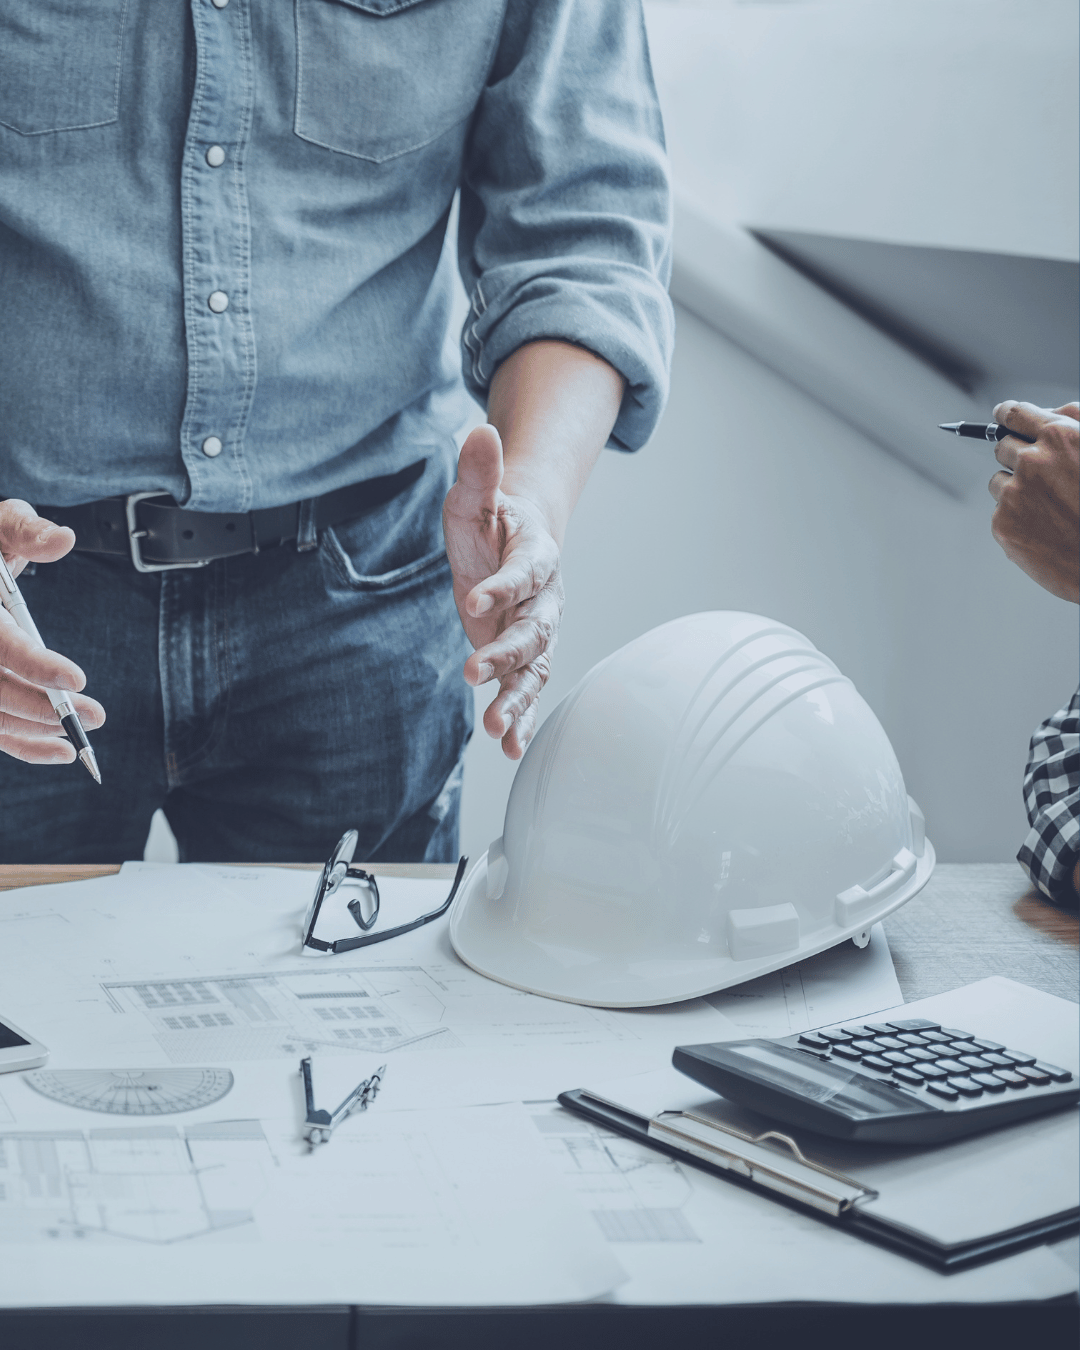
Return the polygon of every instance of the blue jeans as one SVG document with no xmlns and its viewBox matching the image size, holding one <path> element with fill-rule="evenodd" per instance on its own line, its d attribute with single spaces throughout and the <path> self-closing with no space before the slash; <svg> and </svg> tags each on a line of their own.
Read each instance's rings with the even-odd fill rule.
<svg viewBox="0 0 1080 1350">
<path fill-rule="evenodd" d="M 76 552 L 20 582 L 46 644 L 76 660 L 87 673 L 87 690 L 106 706 L 107 724 L 91 735 L 104 780 L 99 788 L 79 765 L 33 766 L 0 755 L 0 861 L 7 863 L 108 863 L 141 858 L 153 811 L 161 806 L 178 841 L 181 861 L 323 861 L 346 828 L 359 830 L 357 861 L 449 861 L 456 858 L 462 757 L 471 732 L 472 698 L 460 671 L 470 649 L 454 607 L 441 529 L 441 505 L 453 471 L 450 459 L 435 452 L 418 482 L 396 499 L 321 534 L 317 548 L 301 552 L 294 543 L 212 563 L 201 569 L 139 575 L 125 560 Z"/>
</svg>

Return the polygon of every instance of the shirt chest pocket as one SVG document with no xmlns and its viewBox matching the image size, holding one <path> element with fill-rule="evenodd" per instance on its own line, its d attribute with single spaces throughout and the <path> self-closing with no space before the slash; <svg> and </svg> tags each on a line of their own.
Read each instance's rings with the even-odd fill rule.
<svg viewBox="0 0 1080 1350">
<path fill-rule="evenodd" d="M 469 116 L 481 94 L 500 31 L 505 0 L 296 0 L 297 64 L 295 131 L 300 138 L 343 154 L 378 163 L 422 147 Z"/>
<path fill-rule="evenodd" d="M 86 129 L 118 120 L 122 42 L 126 0 L 0 0 L 0 124 L 25 136 Z"/>
</svg>

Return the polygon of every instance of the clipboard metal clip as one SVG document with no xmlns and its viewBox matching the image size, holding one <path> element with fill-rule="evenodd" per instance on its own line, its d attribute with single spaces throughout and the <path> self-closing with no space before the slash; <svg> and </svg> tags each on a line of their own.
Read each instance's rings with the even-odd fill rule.
<svg viewBox="0 0 1080 1350">
<path fill-rule="evenodd" d="M 850 1177 L 807 1159 L 793 1138 L 778 1131 L 769 1130 L 759 1135 L 750 1135 L 709 1117 L 693 1112 L 663 1112 L 648 1122 L 648 1136 L 672 1145 L 694 1156 L 838 1218 L 858 1202 L 874 1197 L 877 1193 Z"/>
</svg>

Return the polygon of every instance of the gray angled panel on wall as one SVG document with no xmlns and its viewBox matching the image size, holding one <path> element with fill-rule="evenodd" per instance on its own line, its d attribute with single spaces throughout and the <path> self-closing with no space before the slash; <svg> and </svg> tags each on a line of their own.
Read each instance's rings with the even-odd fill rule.
<svg viewBox="0 0 1080 1350">
<path fill-rule="evenodd" d="M 937 430 L 937 422 L 986 417 L 986 410 L 967 392 L 774 253 L 746 230 L 710 219 L 688 201 L 677 200 L 674 263 L 671 292 L 674 299 L 853 426 L 872 441 L 951 494 L 962 497 L 977 486 L 985 489 L 988 463 L 986 449 L 957 443 Z"/>
</svg>

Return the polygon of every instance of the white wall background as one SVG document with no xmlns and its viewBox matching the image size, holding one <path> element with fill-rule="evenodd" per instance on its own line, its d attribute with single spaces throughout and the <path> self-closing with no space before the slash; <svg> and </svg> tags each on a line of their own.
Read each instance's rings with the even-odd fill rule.
<svg viewBox="0 0 1080 1350">
<path fill-rule="evenodd" d="M 896 243 L 1075 259 L 1080 215 L 1076 168 L 1080 153 L 1077 99 L 1078 6 L 1071 0 L 645 0 L 652 55 L 677 184 L 718 217 L 762 227 L 795 229 Z"/>
</svg>

